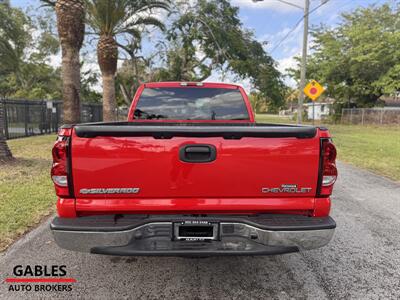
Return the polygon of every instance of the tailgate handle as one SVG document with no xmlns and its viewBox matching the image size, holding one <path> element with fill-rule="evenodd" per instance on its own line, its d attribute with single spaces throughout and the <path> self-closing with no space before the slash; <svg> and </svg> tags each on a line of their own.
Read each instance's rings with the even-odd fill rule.
<svg viewBox="0 0 400 300">
<path fill-rule="evenodd" d="M 186 145 L 181 147 L 179 152 L 180 160 L 184 162 L 197 163 L 213 162 L 216 158 L 216 147 L 212 145 L 196 144 L 194 145 Z"/>
</svg>

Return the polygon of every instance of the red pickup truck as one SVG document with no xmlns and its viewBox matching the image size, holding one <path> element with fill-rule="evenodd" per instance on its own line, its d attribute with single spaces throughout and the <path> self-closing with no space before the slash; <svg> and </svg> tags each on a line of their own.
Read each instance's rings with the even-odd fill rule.
<svg viewBox="0 0 400 300">
<path fill-rule="evenodd" d="M 256 123 L 247 95 L 241 86 L 229 84 L 169 82 L 143 84 L 136 93 L 126 122 L 94 123 L 62 126 L 53 149 L 53 163 L 51 174 L 56 189 L 58 216 L 51 222 L 51 229 L 58 245 L 66 249 L 100 254 L 119 255 L 167 255 L 176 256 L 255 255 L 281 254 L 322 247 L 331 240 L 336 224 L 329 215 L 331 203 L 330 196 L 338 173 L 335 165 L 336 151 L 327 129 L 320 127 Z"/>
</svg>

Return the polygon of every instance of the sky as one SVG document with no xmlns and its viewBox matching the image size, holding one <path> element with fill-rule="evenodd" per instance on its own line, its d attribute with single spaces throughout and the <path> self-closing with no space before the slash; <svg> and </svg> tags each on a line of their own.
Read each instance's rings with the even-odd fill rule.
<svg viewBox="0 0 400 300">
<path fill-rule="evenodd" d="M 284 73 L 287 68 L 294 67 L 295 63 L 294 56 L 301 56 L 304 25 L 302 21 L 296 28 L 295 26 L 303 15 L 303 11 L 299 8 L 283 3 L 278 0 L 265 0 L 261 2 L 254 2 L 250 0 L 232 0 L 232 3 L 240 7 L 240 17 L 246 27 L 254 30 L 257 39 L 268 42 L 266 49 L 270 54 L 277 61 L 279 70 Z M 330 26 L 336 26 L 340 21 L 340 15 L 344 12 L 349 12 L 359 7 L 368 7 L 369 5 L 386 3 L 385 1 L 373 0 L 330 0 L 310 14 L 309 19 L 309 23 L 310 27 L 324 24 Z M 310 0 L 310 12 L 321 4 L 321 0 Z M 303 8 L 305 0 L 285 0 Z M 293 86 L 294 82 L 287 77 L 286 83 Z M 293 30 L 286 38 L 284 37 Z"/>
<path fill-rule="evenodd" d="M 295 66 L 294 57 L 300 55 L 302 47 L 303 27 L 303 22 L 296 27 L 295 26 L 303 15 L 303 11 L 299 8 L 284 3 L 279 0 L 266 0 L 259 2 L 254 2 L 251 0 L 231 0 L 232 4 L 240 8 L 239 15 L 245 27 L 254 31 L 256 38 L 260 41 L 267 42 L 266 49 L 276 61 L 279 70 L 284 73 L 286 69 Z M 400 0 L 329 0 L 327 2 L 312 13 L 309 20 L 310 26 L 316 26 L 322 24 L 330 26 L 336 26 L 340 21 L 340 15 L 344 12 L 349 12 L 359 7 L 365 7 L 375 4 L 379 5 L 388 2 L 393 3 Z M 40 2 L 36 0 L 27 1 L 23 0 L 11 0 L 11 5 L 21 7 L 25 9 L 30 6 L 35 7 L 40 6 Z M 281 0 L 303 7 L 306 0 Z M 310 0 L 310 11 L 321 4 L 321 0 Z M 214 73 L 207 81 L 221 81 L 222 79 L 219 73 Z M 295 85 L 294 81 L 289 78 L 285 78 L 286 83 L 291 86 Z M 55 65 L 60 63 L 60 57 L 54 57 L 52 60 Z M 93 69 L 95 62 L 90 62 L 87 66 Z M 242 82 L 243 85 L 248 88 L 249 82 Z M 286 34 L 293 30 L 284 40 Z M 230 81 L 230 78 L 225 78 L 224 81 Z M 93 61 L 96 56 L 92 55 Z"/>
</svg>

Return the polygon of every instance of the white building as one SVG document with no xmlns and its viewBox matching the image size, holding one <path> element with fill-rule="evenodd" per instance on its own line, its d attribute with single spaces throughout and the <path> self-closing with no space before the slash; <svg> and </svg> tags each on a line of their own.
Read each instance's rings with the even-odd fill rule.
<svg viewBox="0 0 400 300">
<path fill-rule="evenodd" d="M 322 102 L 315 102 L 314 105 L 314 110 L 315 108 L 314 115 L 314 119 L 316 120 L 320 120 L 325 118 L 331 113 L 332 109 L 332 103 Z M 304 105 L 306 108 L 307 116 L 309 120 L 313 119 L 313 103 L 305 103 Z"/>
</svg>

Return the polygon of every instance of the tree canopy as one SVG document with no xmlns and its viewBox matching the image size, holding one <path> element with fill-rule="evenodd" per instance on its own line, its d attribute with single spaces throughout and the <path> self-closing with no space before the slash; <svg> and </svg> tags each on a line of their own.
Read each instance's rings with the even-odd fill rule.
<svg viewBox="0 0 400 300">
<path fill-rule="evenodd" d="M 151 0 L 135 1 L 119 0 L 114 3 L 121 4 L 109 18 L 102 13 L 109 12 L 110 1 L 95 0 L 86 2 L 87 20 L 89 24 L 88 32 L 98 35 L 109 34 L 115 38 L 115 43 L 122 53 L 127 55 L 119 67 L 116 83 L 119 93 L 117 97 L 119 104 L 129 103 L 139 83 L 147 81 L 174 80 L 201 81 L 213 75 L 229 76 L 233 80 L 241 81 L 246 80 L 254 88 L 252 93 L 256 95 L 262 109 L 276 110 L 284 104 L 285 85 L 273 59 L 265 50 L 265 44 L 257 40 L 254 33 L 244 27 L 239 17 L 239 9 L 226 0 L 216 1 L 203 0 L 187 1 Z M 61 73 L 59 67 L 51 65 L 50 58 L 55 58 L 59 50 L 59 42 L 51 27 L 55 24 L 54 15 L 43 15 L 31 17 L 16 8 L 11 8 L 7 5 L 1 8 L 12 10 L 12 14 L 7 11 L 0 12 L 8 18 L 1 18 L 1 27 L 13 25 L 16 33 L 11 33 L 14 40 L 6 39 L 13 51 L 7 54 L 11 59 L 0 59 L 0 63 L 11 65 L 2 67 L 1 91 L 3 96 L 27 98 L 61 99 Z M 99 98 L 92 88 L 98 84 L 99 76 L 92 72 L 81 71 L 81 93 L 83 101 Z M 152 25 L 164 29 L 164 33 L 160 31 L 151 38 L 146 25 Z M 90 42 L 93 36 L 88 34 L 85 40 L 85 51 L 93 52 L 93 46 Z M 157 9 L 166 9 L 169 5 L 172 9 L 162 15 Z M 142 41 L 146 38 L 146 50 L 142 52 Z M 56 4 L 55 0 L 42 1 L 52 5 Z M 149 50 L 149 44 L 155 48 Z"/>
<path fill-rule="evenodd" d="M 327 86 L 327 95 L 332 97 L 342 102 L 353 102 L 360 106 L 374 106 L 382 95 L 394 94 L 400 91 L 400 4 L 395 7 L 385 4 L 381 6 L 371 6 L 367 8 L 358 8 L 353 12 L 343 14 L 341 23 L 336 28 L 330 28 L 323 25 L 312 29 L 313 44 L 311 54 L 308 59 L 307 70 L 307 79 L 315 79 Z M 294 77 L 299 78 L 299 69 L 291 71 Z"/>
<path fill-rule="evenodd" d="M 178 16 L 172 23 L 167 32 L 167 41 L 161 44 L 160 50 L 164 54 L 163 58 L 165 65 L 158 70 L 158 79 L 163 80 L 178 80 L 202 81 L 209 77 L 213 71 L 229 72 L 241 79 L 250 79 L 251 83 L 261 94 L 271 106 L 277 108 L 283 104 L 284 85 L 280 73 L 276 68 L 275 62 L 265 51 L 261 42 L 257 41 L 253 32 L 245 29 L 238 15 L 239 8 L 231 5 L 229 1 L 225 0 L 217 1 L 198 0 L 188 3 L 187 1 L 177 2 L 176 12 Z"/>
<path fill-rule="evenodd" d="M 27 15 L 20 9 L 10 7 L 9 5 L 3 4 L 0 7 L 0 92 L 3 97 L 8 96 L 19 98 L 59 98 L 60 94 L 59 69 L 52 67 L 49 63 L 50 56 L 58 53 L 58 42 L 51 31 L 50 15 L 45 14 L 34 19 Z"/>
</svg>

